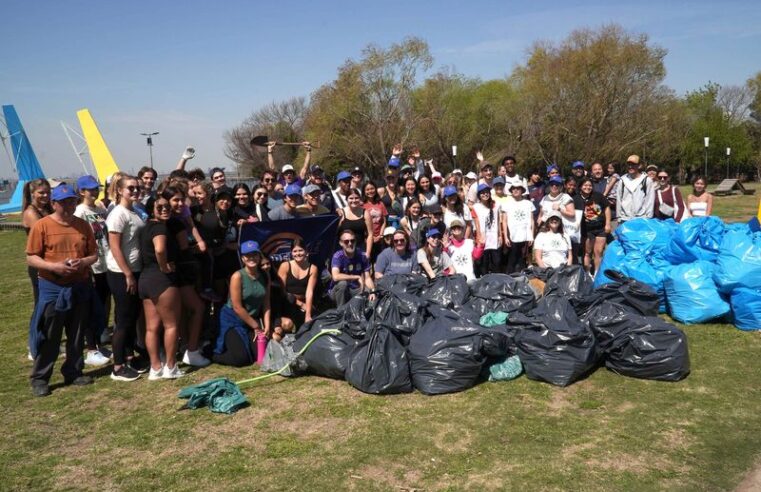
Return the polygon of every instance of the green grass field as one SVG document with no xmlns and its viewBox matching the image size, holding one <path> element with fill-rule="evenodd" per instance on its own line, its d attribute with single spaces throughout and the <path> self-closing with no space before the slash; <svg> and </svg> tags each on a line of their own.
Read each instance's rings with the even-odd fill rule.
<svg viewBox="0 0 761 492">
<path fill-rule="evenodd" d="M 760 334 L 743 332 L 725 324 L 687 326 L 693 373 L 681 383 L 668 383 L 629 379 L 601 369 L 587 379 L 564 389 L 520 378 L 512 382 L 485 383 L 463 393 L 434 397 L 412 394 L 381 397 L 362 394 L 342 382 L 312 377 L 269 380 L 246 390 L 252 405 L 231 416 L 214 415 L 206 410 L 179 410 L 183 403 L 175 396 L 181 387 L 221 375 L 241 380 L 255 372 L 213 366 L 176 381 L 118 383 L 110 380 L 105 369 L 95 372 L 96 383 L 86 388 L 55 387 L 52 397 L 32 398 L 27 379 L 26 336 L 32 296 L 23 259 L 24 234 L 20 232 L 0 232 L 0 253 L 4 267 L 0 273 L 0 310 L 4 322 L 0 335 L 0 406 L 6 430 L 0 433 L 0 489 L 9 490 L 423 490 L 733 490 L 761 455 L 761 395 Z M 719 198 L 715 209 L 736 221 L 755 214 L 758 197 Z M 62 383 L 58 372 L 51 383 Z"/>
</svg>

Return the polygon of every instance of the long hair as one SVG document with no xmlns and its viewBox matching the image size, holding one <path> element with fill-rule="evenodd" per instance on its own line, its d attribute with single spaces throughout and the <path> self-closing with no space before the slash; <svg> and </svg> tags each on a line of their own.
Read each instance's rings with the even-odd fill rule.
<svg viewBox="0 0 761 492">
<path fill-rule="evenodd" d="M 412 220 L 410 212 L 411 207 L 416 204 L 420 206 L 421 208 L 421 216 L 422 214 L 422 205 L 420 201 L 416 198 L 413 198 L 408 201 L 406 206 L 405 209 L 405 217 L 407 217 L 409 223 Z"/>
<path fill-rule="evenodd" d="M 464 217 L 464 205 L 462 199 L 459 194 L 456 194 L 456 200 L 454 204 L 450 207 L 448 199 L 444 199 L 444 205 L 447 209 L 452 211 L 461 217 Z"/>
<path fill-rule="evenodd" d="M 486 227 L 491 228 L 494 222 L 494 200 L 489 192 L 489 197 L 487 201 L 485 206 L 489 209 L 489 215 L 486 221 Z M 480 193 L 479 195 L 479 204 L 480 202 Z"/>
<path fill-rule="evenodd" d="M 541 232 L 552 232 L 550 228 L 549 227 L 549 222 L 550 218 L 542 224 L 541 228 Z M 559 221 L 558 233 L 562 235 L 564 235 L 563 227 L 563 223 L 562 219 L 558 219 Z"/>
<path fill-rule="evenodd" d="M 364 184 L 363 188 L 364 202 L 367 203 L 376 204 L 380 202 L 380 197 L 377 191 L 377 186 L 372 181 L 368 181 Z M 376 189 L 376 193 L 374 194 L 374 198 L 370 199 L 367 195 L 367 186 L 371 186 Z"/>
<path fill-rule="evenodd" d="M 50 191 L 50 183 L 45 178 L 38 178 L 25 183 L 22 192 L 22 211 L 26 210 L 32 203 L 32 195 L 39 187 L 47 186 Z M 49 201 L 45 206 L 45 212 L 52 213 L 52 208 Z"/>
<path fill-rule="evenodd" d="M 117 204 L 119 200 L 118 196 L 118 184 L 122 178 L 128 174 L 118 171 L 111 176 L 110 182 L 107 179 L 107 186 L 106 195 L 109 200 Z"/>
<path fill-rule="evenodd" d="M 115 199 L 113 200 L 116 204 L 120 204 L 121 197 L 120 193 L 122 189 L 126 186 L 126 182 L 133 180 L 138 181 L 136 177 L 126 174 L 122 173 L 118 180 L 113 180 L 112 183 L 114 185 Z"/>
</svg>

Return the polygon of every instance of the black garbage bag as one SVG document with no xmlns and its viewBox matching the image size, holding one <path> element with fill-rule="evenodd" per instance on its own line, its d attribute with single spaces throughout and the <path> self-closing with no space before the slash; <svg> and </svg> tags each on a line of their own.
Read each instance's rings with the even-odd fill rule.
<svg viewBox="0 0 761 492">
<path fill-rule="evenodd" d="M 592 293 L 594 280 L 585 270 L 582 265 L 564 265 L 553 270 L 546 282 L 544 292 L 544 296 L 555 295 L 559 295 L 568 299 L 585 297 Z"/>
<path fill-rule="evenodd" d="M 535 307 L 535 295 L 525 276 L 514 277 L 504 274 L 486 274 L 470 286 L 471 292 L 471 298 L 462 306 L 479 316 L 476 322 L 482 316 L 489 313 L 498 311 L 512 313 L 517 311 L 528 312 Z"/>
<path fill-rule="evenodd" d="M 399 292 L 413 295 L 419 295 L 422 290 L 428 283 L 427 278 L 422 275 L 413 273 L 411 274 L 397 274 L 385 275 L 376 282 L 376 290 L 385 291 Z"/>
<path fill-rule="evenodd" d="M 380 324 L 370 328 L 365 338 L 354 347 L 349 357 L 350 362 L 346 374 L 346 380 L 350 385 L 363 392 L 373 394 L 394 394 L 411 392 L 413 388 L 410 372 L 410 364 L 406 350 L 390 328 Z"/>
<path fill-rule="evenodd" d="M 540 299 L 537 307 L 529 314 L 515 313 L 508 320 L 509 325 L 519 329 L 515 336 L 515 341 L 520 359 L 524 366 L 526 374 L 530 379 L 547 382 L 559 386 L 567 386 L 589 374 L 597 366 L 598 358 L 594 333 L 584 324 L 580 322 L 568 300 L 562 297 L 553 296 Z"/>
<path fill-rule="evenodd" d="M 485 329 L 477 324 L 467 321 L 451 310 L 431 305 L 429 309 L 429 317 L 425 323 L 411 338 L 407 348 L 413 384 L 421 392 L 428 395 L 444 394 L 466 390 L 476 384 L 487 356 L 482 349 L 482 334 Z"/>
<path fill-rule="evenodd" d="M 540 280 L 544 282 L 547 282 L 553 273 L 554 269 L 547 267 L 543 268 L 535 265 L 532 265 L 523 270 L 522 273 L 525 276 L 530 279 L 535 278 Z"/>
<path fill-rule="evenodd" d="M 617 304 L 606 302 L 592 310 L 589 317 L 589 323 L 597 338 L 598 346 L 604 357 L 606 367 L 616 373 L 630 377 L 666 381 L 678 381 L 686 377 L 690 371 L 690 364 L 687 339 L 686 335 L 675 326 L 657 317 L 648 317 L 630 313 L 630 308 Z"/>
<path fill-rule="evenodd" d="M 580 318 L 585 319 L 593 308 L 605 302 L 611 302 L 622 305 L 643 316 L 658 316 L 660 300 L 658 293 L 649 286 L 643 283 L 612 270 L 606 270 L 604 274 L 615 281 L 603 285 L 593 290 L 588 297 L 570 299 L 575 309 Z"/>
<path fill-rule="evenodd" d="M 377 297 L 374 306 L 374 310 L 370 321 L 373 326 L 381 324 L 392 327 L 396 333 L 400 335 L 400 340 L 405 346 L 408 342 L 409 338 L 423 324 L 426 313 L 426 307 L 429 302 L 420 297 L 399 292 L 390 291 L 382 292 L 377 292 Z"/>
<path fill-rule="evenodd" d="M 326 311 L 306 323 L 298 330 L 293 348 L 295 352 L 300 351 L 310 339 L 324 329 L 341 329 L 341 335 L 325 335 L 318 338 L 303 355 L 303 359 L 308 368 L 309 372 L 320 376 L 343 380 L 349 363 L 349 355 L 354 347 L 364 336 L 368 325 L 367 319 L 372 312 L 365 295 L 354 296 L 350 301 L 339 308 Z"/>
<path fill-rule="evenodd" d="M 419 297 L 443 306 L 457 309 L 465 303 L 469 296 L 469 289 L 466 277 L 460 274 L 445 276 L 440 276 L 430 281 L 428 285 L 423 288 Z"/>
</svg>

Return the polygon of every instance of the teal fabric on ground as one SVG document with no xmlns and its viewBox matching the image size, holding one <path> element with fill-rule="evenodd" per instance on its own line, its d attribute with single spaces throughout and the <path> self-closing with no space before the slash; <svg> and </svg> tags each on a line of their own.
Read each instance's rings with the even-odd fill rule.
<svg viewBox="0 0 761 492">
<path fill-rule="evenodd" d="M 479 324 L 485 327 L 490 327 L 498 325 L 502 325 L 506 323 L 508 318 L 508 313 L 504 312 L 492 312 L 484 315 L 479 319 Z"/>
<path fill-rule="evenodd" d="M 248 405 L 248 401 L 236 384 L 227 378 L 217 378 L 205 382 L 183 388 L 179 393 L 178 398 L 187 399 L 186 407 L 190 409 L 195 409 L 208 406 L 211 411 L 215 413 L 220 413 L 231 414 Z"/>
<path fill-rule="evenodd" d="M 488 381 L 503 381 L 515 379 L 524 371 L 518 355 L 514 355 L 505 359 L 502 361 L 489 366 L 489 372 Z"/>
</svg>

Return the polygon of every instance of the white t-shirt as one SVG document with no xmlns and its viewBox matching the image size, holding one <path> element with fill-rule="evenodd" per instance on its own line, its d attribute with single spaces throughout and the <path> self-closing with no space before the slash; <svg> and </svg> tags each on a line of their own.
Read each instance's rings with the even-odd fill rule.
<svg viewBox="0 0 761 492">
<path fill-rule="evenodd" d="M 508 232 L 511 242 L 520 243 L 528 241 L 532 239 L 532 229 L 533 215 L 535 207 L 532 201 L 528 199 L 523 199 L 519 201 L 514 200 L 505 205 L 503 210 L 506 215 Z"/>
<path fill-rule="evenodd" d="M 566 207 L 568 203 L 572 203 L 573 199 L 566 193 L 561 193 L 556 197 L 553 198 L 549 193 L 544 196 L 540 202 L 541 213 L 540 222 L 544 222 L 552 211 L 555 210 L 554 205 L 558 205 L 557 210 L 561 212 Z"/>
<path fill-rule="evenodd" d="M 472 218 L 469 207 L 463 205 L 463 215 L 461 216 L 450 210 L 448 208 L 444 210 L 444 214 L 443 218 L 445 224 L 448 230 L 449 229 L 453 220 L 458 219 L 462 220 L 467 227 L 467 223 L 471 222 Z"/>
<path fill-rule="evenodd" d="M 106 225 L 109 232 L 121 233 L 121 248 L 125 259 L 128 263 L 129 267 L 132 272 L 137 272 L 141 270 L 140 241 L 140 234 L 145 224 L 138 214 L 134 211 L 127 209 L 120 205 L 116 205 L 109 214 L 106 221 Z M 106 260 L 108 270 L 114 272 L 123 273 L 116 261 L 110 249 L 107 253 Z"/>
<path fill-rule="evenodd" d="M 473 209 L 477 218 L 484 241 L 485 242 L 484 247 L 485 250 L 493 250 L 499 248 L 499 218 L 502 211 L 500 205 L 495 203 L 493 207 L 493 214 L 491 224 L 487 225 L 490 213 L 490 211 L 486 206 L 479 202 L 474 205 Z"/>
<path fill-rule="evenodd" d="M 101 274 L 107 272 L 106 256 L 109 250 L 108 235 L 106 223 L 107 212 L 105 208 L 96 206 L 90 207 L 81 202 L 76 208 L 74 215 L 86 221 L 91 227 L 93 231 L 97 247 L 98 259 L 91 267 L 94 274 Z"/>
<path fill-rule="evenodd" d="M 456 273 L 465 275 L 469 282 L 475 280 L 473 259 L 474 241 L 471 239 L 465 239 L 460 246 L 455 246 L 453 242 L 451 242 L 447 249 L 449 255 L 454 269 Z"/>
<path fill-rule="evenodd" d="M 567 263 L 568 254 L 571 247 L 570 239 L 564 234 L 548 232 L 540 232 L 535 239 L 533 247 L 542 251 L 542 259 L 546 266 L 556 268 Z"/>
</svg>

